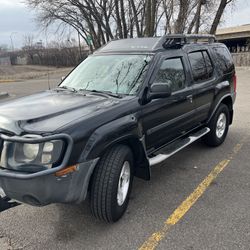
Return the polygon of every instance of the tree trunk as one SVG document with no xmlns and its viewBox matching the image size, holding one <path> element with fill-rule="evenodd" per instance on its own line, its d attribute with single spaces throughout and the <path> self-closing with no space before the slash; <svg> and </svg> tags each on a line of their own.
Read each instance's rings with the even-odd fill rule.
<svg viewBox="0 0 250 250">
<path fill-rule="evenodd" d="M 155 29 L 156 13 L 156 8 L 157 0 L 151 0 L 151 15 L 150 30 L 149 35 L 151 38 L 154 34 Z"/>
<path fill-rule="evenodd" d="M 201 0 L 199 0 L 199 4 L 198 2 L 196 17 L 197 16 L 196 18 L 195 29 L 194 33 L 198 34 L 199 33 L 200 23 L 200 19 L 202 4 L 203 1 Z"/>
<path fill-rule="evenodd" d="M 121 17 L 123 29 L 123 38 L 127 38 L 128 33 L 127 29 L 127 25 L 125 16 L 124 1 L 125 0 L 120 0 L 121 12 Z"/>
<path fill-rule="evenodd" d="M 116 22 L 117 22 L 118 34 L 120 39 L 123 38 L 123 33 L 121 21 L 119 9 L 119 0 L 115 0 L 115 6 Z"/>
<path fill-rule="evenodd" d="M 151 18 L 151 0 L 146 0 L 146 9 L 145 13 L 146 11 L 145 16 L 145 32 L 144 32 L 146 37 L 149 37 L 150 35 Z"/>
<path fill-rule="evenodd" d="M 136 29 L 137 35 L 139 37 L 141 37 L 140 27 L 139 25 L 138 16 L 137 16 L 138 14 L 136 9 L 134 0 L 130 0 L 131 5 L 133 13 L 133 17 Z"/>
<path fill-rule="evenodd" d="M 214 19 L 210 30 L 210 34 L 215 34 L 218 26 L 220 22 L 222 15 L 228 3 L 232 2 L 232 0 L 221 0 L 220 3 L 219 7 L 217 11 Z"/>
<path fill-rule="evenodd" d="M 175 33 L 182 33 L 184 32 L 187 18 L 188 10 L 190 3 L 190 1 L 188 0 L 179 0 L 179 11 L 177 19 L 175 25 Z"/>
</svg>

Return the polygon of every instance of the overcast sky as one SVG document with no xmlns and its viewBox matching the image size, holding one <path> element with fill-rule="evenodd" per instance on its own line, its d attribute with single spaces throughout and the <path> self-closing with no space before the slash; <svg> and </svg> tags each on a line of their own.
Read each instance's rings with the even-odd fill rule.
<svg viewBox="0 0 250 250">
<path fill-rule="evenodd" d="M 6 44 L 7 46 L 11 47 L 11 36 L 15 48 L 21 47 L 23 44 L 23 36 L 26 34 L 34 34 L 37 39 L 38 40 L 42 38 L 41 32 L 37 32 L 38 28 L 34 20 L 36 14 L 25 6 L 22 0 L 0 0 L 0 45 Z M 227 27 L 245 24 L 250 24 L 250 1 L 242 0 L 237 0 L 234 6 L 228 8 L 224 16 L 224 20 L 220 27 Z"/>
</svg>

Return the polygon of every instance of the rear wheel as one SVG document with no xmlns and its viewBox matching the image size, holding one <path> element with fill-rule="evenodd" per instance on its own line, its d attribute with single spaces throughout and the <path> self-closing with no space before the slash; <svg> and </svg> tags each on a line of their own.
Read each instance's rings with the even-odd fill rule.
<svg viewBox="0 0 250 250">
<path fill-rule="evenodd" d="M 90 197 L 91 210 L 95 217 L 96 217 L 107 222 L 114 222 L 120 219 L 126 210 L 129 202 L 129 197 L 131 190 L 133 178 L 133 156 L 130 148 L 124 145 L 117 145 L 106 152 L 100 160 L 94 172 L 92 182 L 91 184 Z"/>
<path fill-rule="evenodd" d="M 204 138 L 205 143 L 210 146 L 218 146 L 223 143 L 227 135 L 229 126 L 229 120 L 230 114 L 227 105 L 223 104 L 221 104 L 215 113 L 213 117 L 209 123 L 208 127 L 210 128 L 210 131 Z"/>
</svg>

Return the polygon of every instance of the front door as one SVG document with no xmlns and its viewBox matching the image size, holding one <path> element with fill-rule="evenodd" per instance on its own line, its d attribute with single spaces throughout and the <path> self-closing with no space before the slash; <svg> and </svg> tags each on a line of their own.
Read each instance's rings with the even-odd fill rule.
<svg viewBox="0 0 250 250">
<path fill-rule="evenodd" d="M 150 152 L 162 145 L 167 143 L 191 128 L 194 124 L 192 119 L 195 114 L 195 108 L 192 100 L 193 88 L 188 85 L 189 80 L 189 76 L 185 74 L 186 70 L 185 69 L 186 59 L 182 54 L 178 57 L 162 57 L 157 68 L 160 68 L 153 76 L 150 83 L 162 83 L 171 84 L 172 94 L 170 97 L 152 100 L 152 101 L 143 107 L 142 123 L 145 136 L 147 150 Z"/>
</svg>

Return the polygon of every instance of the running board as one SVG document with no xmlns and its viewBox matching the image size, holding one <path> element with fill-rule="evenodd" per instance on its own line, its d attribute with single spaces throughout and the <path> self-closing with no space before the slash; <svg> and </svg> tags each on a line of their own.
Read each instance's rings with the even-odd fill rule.
<svg viewBox="0 0 250 250">
<path fill-rule="evenodd" d="M 202 129 L 195 133 L 190 135 L 190 136 L 173 143 L 158 151 L 159 154 L 151 158 L 149 158 L 149 162 L 150 166 L 152 166 L 160 163 L 164 161 L 168 158 L 181 150 L 200 138 L 211 131 L 210 130 L 208 127 L 206 127 Z"/>
</svg>

